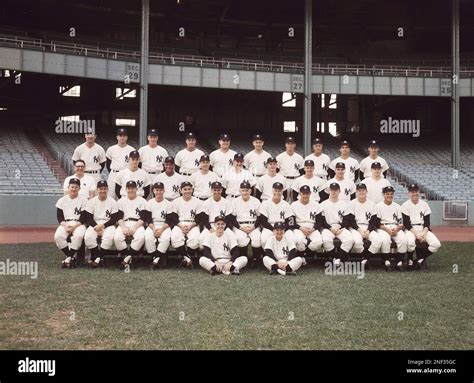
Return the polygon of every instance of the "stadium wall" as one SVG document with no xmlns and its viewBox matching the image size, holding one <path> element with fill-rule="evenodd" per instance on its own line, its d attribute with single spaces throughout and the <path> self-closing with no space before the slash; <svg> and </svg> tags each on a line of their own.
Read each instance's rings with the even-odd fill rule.
<svg viewBox="0 0 474 383">
<path fill-rule="evenodd" d="M 0 226 L 54 226 L 57 225 L 55 203 L 61 196 L 26 196 L 0 195 Z M 429 201 L 432 212 L 431 223 L 434 226 L 474 226 L 474 203 L 468 203 L 468 221 L 443 221 L 442 217 L 443 205 L 443 201 Z"/>
</svg>

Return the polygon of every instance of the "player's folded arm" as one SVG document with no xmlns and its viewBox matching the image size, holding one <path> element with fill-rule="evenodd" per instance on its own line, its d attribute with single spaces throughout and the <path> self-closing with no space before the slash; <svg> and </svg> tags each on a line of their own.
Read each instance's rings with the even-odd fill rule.
<svg viewBox="0 0 474 383">
<path fill-rule="evenodd" d="M 209 258 L 211 260 L 213 260 L 213 258 L 211 250 L 209 247 L 204 245 L 203 248 L 203 253 L 202 253 L 204 257 Z"/>
<path fill-rule="evenodd" d="M 95 227 L 97 224 L 94 219 L 92 213 L 91 213 L 86 210 L 85 210 L 83 211 L 82 211 L 80 216 L 79 218 L 79 222 L 80 220 L 81 224 L 86 224 L 89 226 Z"/>
<path fill-rule="evenodd" d="M 104 225 L 105 229 L 106 228 L 110 226 L 115 226 L 118 220 L 118 211 L 114 213 L 112 213 L 110 218 Z"/>
<path fill-rule="evenodd" d="M 226 216 L 226 224 L 229 229 L 235 228 L 239 229 L 240 228 L 240 224 L 239 224 L 235 215 L 234 214 L 230 214 Z"/>
<path fill-rule="evenodd" d="M 143 220 L 146 227 L 153 223 L 152 215 L 151 211 L 147 210 L 143 210 L 140 212 L 140 216 L 142 220 Z"/>
<path fill-rule="evenodd" d="M 124 212 L 122 210 L 118 210 L 117 215 L 117 222 L 120 222 L 118 221 L 123 220 L 124 216 Z"/>
<path fill-rule="evenodd" d="M 380 228 L 380 220 L 378 216 L 376 215 L 372 215 L 369 221 L 368 227 L 368 231 L 370 232 L 377 229 L 379 226 Z"/>
<path fill-rule="evenodd" d="M 261 227 L 265 228 L 269 230 L 273 230 L 273 229 L 272 225 L 268 222 L 268 217 L 267 217 L 263 214 L 261 214 L 260 217 L 261 217 L 261 221 L 260 223 Z"/>
<path fill-rule="evenodd" d="M 267 248 L 264 250 L 265 256 L 267 256 L 276 261 L 277 261 L 277 260 L 272 250 Z"/>
<path fill-rule="evenodd" d="M 314 229 L 320 231 L 324 227 L 325 222 L 327 226 L 327 224 L 324 217 L 321 212 L 316 215 L 314 226 Z"/>
<path fill-rule="evenodd" d="M 410 217 L 408 215 L 404 214 L 402 214 L 402 216 L 403 224 L 406 229 L 407 230 L 411 230 L 413 226 L 412 226 Z"/>
<path fill-rule="evenodd" d="M 165 224 L 166 224 L 172 229 L 178 222 L 178 217 L 176 213 L 169 213 L 168 215 L 167 213 L 165 220 Z"/>
<path fill-rule="evenodd" d="M 291 261 L 293 259 L 298 256 L 298 254 L 296 248 L 294 248 L 290 250 L 287 261 Z"/>
<path fill-rule="evenodd" d="M 231 261 L 233 262 L 240 256 L 240 252 L 238 246 L 234 246 L 231 250 L 230 252 L 231 256 Z"/>
<path fill-rule="evenodd" d="M 324 215 L 321 214 L 321 228 L 330 230 L 331 229 L 331 225 L 328 224 Z"/>
<path fill-rule="evenodd" d="M 343 219 L 341 225 L 342 228 L 347 228 L 345 229 L 353 228 L 358 231 L 359 227 L 356 222 L 354 214 L 350 213 L 343 216 Z"/>
</svg>

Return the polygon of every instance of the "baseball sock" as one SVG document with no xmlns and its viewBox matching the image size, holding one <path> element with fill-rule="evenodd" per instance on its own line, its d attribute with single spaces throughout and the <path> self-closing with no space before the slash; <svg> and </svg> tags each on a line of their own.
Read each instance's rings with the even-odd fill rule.
<svg viewBox="0 0 474 383">
<path fill-rule="evenodd" d="M 247 246 L 243 247 L 240 247 L 239 250 L 241 256 L 247 257 L 248 255 L 248 250 Z"/>
</svg>

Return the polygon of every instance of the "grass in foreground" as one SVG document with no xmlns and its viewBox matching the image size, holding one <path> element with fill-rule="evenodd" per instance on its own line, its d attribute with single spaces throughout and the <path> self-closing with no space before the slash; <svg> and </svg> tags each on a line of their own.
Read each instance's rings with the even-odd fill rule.
<svg viewBox="0 0 474 383">
<path fill-rule="evenodd" d="M 51 244 L 0 245 L 0 260 L 39 261 L 37 280 L 26 276 L 0 276 L 0 349 L 472 349 L 474 345 L 473 303 L 474 243 L 443 243 L 442 249 L 429 260 L 429 273 L 387 273 L 381 269 L 367 271 L 363 280 L 352 276 L 326 276 L 322 267 L 301 269 L 297 277 L 269 276 L 263 269 L 243 271 L 241 277 L 211 276 L 198 267 L 193 271 L 172 269 L 153 272 L 144 268 L 134 269 L 128 274 L 113 268 L 93 270 L 86 268 L 63 270 L 59 268 L 61 253 Z M 453 273 L 453 264 L 458 265 L 458 273 Z"/>
</svg>

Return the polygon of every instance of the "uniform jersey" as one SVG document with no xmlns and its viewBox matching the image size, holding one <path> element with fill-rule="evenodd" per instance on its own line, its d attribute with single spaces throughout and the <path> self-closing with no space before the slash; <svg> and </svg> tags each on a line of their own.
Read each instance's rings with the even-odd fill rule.
<svg viewBox="0 0 474 383">
<path fill-rule="evenodd" d="M 96 182 L 95 178 L 87 174 L 83 174 L 85 175 L 81 178 L 79 178 L 75 175 L 69 176 L 65 178 L 63 186 L 64 191 L 65 193 L 68 189 L 70 179 L 74 178 L 78 178 L 79 179 L 81 184 L 80 187 L 79 195 L 87 199 L 89 199 L 89 192 L 95 192 L 96 190 Z"/>
<path fill-rule="evenodd" d="M 98 224 L 104 224 L 111 219 L 111 216 L 116 213 L 117 213 L 118 209 L 117 201 L 116 201 L 108 195 L 105 201 L 101 201 L 98 195 L 88 201 L 85 210 L 91 214 L 94 221 Z"/>
<path fill-rule="evenodd" d="M 293 212 L 288 202 L 282 200 L 277 204 L 272 201 L 274 200 L 267 200 L 262 202 L 261 206 L 259 211 L 261 215 L 263 215 L 268 218 L 268 222 L 272 225 L 277 222 L 282 222 L 293 215 Z"/>
<path fill-rule="evenodd" d="M 194 197 L 187 201 L 183 197 L 179 197 L 172 202 L 172 212 L 178 215 L 179 222 L 187 222 L 185 223 L 195 222 L 196 215 L 200 208 L 201 202 L 200 200 Z"/>
<path fill-rule="evenodd" d="M 281 173 L 277 173 L 273 176 L 268 175 L 270 174 L 265 174 L 257 179 L 256 189 L 262 193 L 261 197 L 262 201 L 270 199 L 273 197 L 273 185 L 275 182 L 279 182 L 283 184 L 284 190 L 288 189 L 286 185 L 287 184 L 286 179 Z"/>
<path fill-rule="evenodd" d="M 146 146 L 141 147 L 138 151 L 140 155 L 142 165 L 142 169 L 148 172 L 155 172 L 159 173 L 163 171 L 164 158 L 168 157 L 168 153 L 166 149 L 159 145 L 153 148 L 149 145 L 144 145 Z"/>
<path fill-rule="evenodd" d="M 234 234 L 226 230 L 220 237 L 214 232 L 204 238 L 203 246 L 210 248 L 213 259 L 231 259 L 231 250 L 237 246 L 237 240 Z"/>
<path fill-rule="evenodd" d="M 143 197 L 144 195 L 144 188 L 151 184 L 151 179 L 147 172 L 142 169 L 138 168 L 137 170 L 133 171 L 127 168 L 120 171 L 117 175 L 115 179 L 115 183 L 121 186 L 120 196 L 127 196 L 127 191 L 125 186 L 128 181 L 135 181 L 137 185 L 137 192 L 138 196 Z"/>
<path fill-rule="evenodd" d="M 208 171 L 205 175 L 201 171 L 197 171 L 191 175 L 190 180 L 193 186 L 194 191 L 193 195 L 201 199 L 204 198 L 208 198 L 212 196 L 211 184 L 214 182 L 219 181 L 219 176 L 212 171 Z"/>
<path fill-rule="evenodd" d="M 233 163 L 234 155 L 237 153 L 234 151 L 229 149 L 227 152 L 223 152 L 219 148 L 211 153 L 209 157 L 210 159 L 210 164 L 213 168 L 213 172 L 217 174 L 220 178 L 224 173 L 225 171 L 232 167 Z"/>
<path fill-rule="evenodd" d="M 342 180 L 337 180 L 335 177 L 329 180 L 328 180 L 326 184 L 324 189 L 327 194 L 331 193 L 329 187 L 331 183 L 338 183 L 340 187 L 340 190 L 339 199 L 347 201 L 351 201 L 351 195 L 355 193 L 356 191 L 356 186 L 352 180 L 347 178 L 345 178 Z"/>
<path fill-rule="evenodd" d="M 79 196 L 73 199 L 69 195 L 65 195 L 58 200 L 55 206 L 63 211 L 64 219 L 67 221 L 78 221 L 81 214 L 83 210 L 85 210 L 87 203 L 87 199 L 83 197 Z"/>
<path fill-rule="evenodd" d="M 223 174 L 221 181 L 223 186 L 226 190 L 226 195 L 237 196 L 240 194 L 240 184 L 245 181 L 249 183 L 253 187 L 255 184 L 255 180 L 252 174 L 247 170 L 243 168 L 240 172 L 236 172 L 235 167 L 232 167 Z"/>
<path fill-rule="evenodd" d="M 180 188 L 181 184 L 184 180 L 182 176 L 178 173 L 174 172 L 173 175 L 169 176 L 164 172 L 154 177 L 152 183 L 160 182 L 164 184 L 164 191 L 165 189 L 164 197 L 170 201 L 175 199 L 180 196 Z"/>
<path fill-rule="evenodd" d="M 331 162 L 330 157 L 322 152 L 319 156 L 317 156 L 313 153 L 304 158 L 306 159 L 304 160 L 312 160 L 314 163 L 314 174 L 324 180 L 326 180 L 328 175 L 328 170 L 330 166 Z"/>
<path fill-rule="evenodd" d="M 325 217 L 327 223 L 331 226 L 335 224 L 341 224 L 344 216 L 348 214 L 346 213 L 348 202 L 340 199 L 336 202 L 332 202 L 329 198 L 320 204 L 323 212 L 323 216 Z"/>
<path fill-rule="evenodd" d="M 383 200 L 383 196 L 382 189 L 387 186 L 391 185 L 389 181 L 382 176 L 378 181 L 371 177 L 365 179 L 361 182 L 367 186 L 367 198 L 376 204 Z"/>
<path fill-rule="evenodd" d="M 376 215 L 375 207 L 375 203 L 368 199 L 363 203 L 360 202 L 356 199 L 353 200 L 348 203 L 346 211 L 347 214 L 353 214 L 355 217 L 355 221 L 358 226 L 362 228 L 367 229 L 371 218 Z"/>
<path fill-rule="evenodd" d="M 291 206 L 297 225 L 308 228 L 314 228 L 315 223 L 317 215 L 321 213 L 322 209 L 319 203 L 310 200 L 307 204 L 304 204 L 299 200 L 292 203 Z"/>
<path fill-rule="evenodd" d="M 247 169 L 255 176 L 261 176 L 266 173 L 266 169 L 267 161 L 271 156 L 269 153 L 263 150 L 261 153 L 258 153 L 254 150 L 245 155 L 244 160 L 244 164 Z"/>
<path fill-rule="evenodd" d="M 296 249 L 296 246 L 293 240 L 284 236 L 279 242 L 273 234 L 268 240 L 265 245 L 265 250 L 270 249 L 273 253 L 277 260 L 287 260 L 290 253 L 293 249 Z"/>
<path fill-rule="evenodd" d="M 125 221 L 129 220 L 138 221 L 140 218 L 140 211 L 145 210 L 146 204 L 146 200 L 139 196 L 132 200 L 126 196 L 118 199 L 117 206 L 119 211 L 123 212 L 123 220 Z"/>
<path fill-rule="evenodd" d="M 299 177 L 293 181 L 292 185 L 292 189 L 298 193 L 300 193 L 300 188 L 305 185 L 309 187 L 311 191 L 311 195 L 310 198 L 312 201 L 319 202 L 320 198 L 319 193 L 324 190 L 326 185 L 326 181 L 320 178 L 321 177 L 314 176 L 308 179 L 305 175 Z"/>
<path fill-rule="evenodd" d="M 198 213 L 203 213 L 209 216 L 209 223 L 213 224 L 216 218 L 220 216 L 226 216 L 232 214 L 231 201 L 221 197 L 220 201 L 215 201 L 213 197 L 210 198 L 203 202 L 200 206 Z"/>
<path fill-rule="evenodd" d="M 355 180 L 355 174 L 356 170 L 358 170 L 360 166 L 358 161 L 351 157 L 346 158 L 348 159 L 343 159 L 342 157 L 338 157 L 331 162 L 330 167 L 334 172 L 336 163 L 341 162 L 345 164 L 345 169 L 344 178 L 348 178 L 354 182 Z"/>
<path fill-rule="evenodd" d="M 161 227 L 165 223 L 167 215 L 172 214 L 172 203 L 164 198 L 162 202 L 157 202 L 155 198 L 151 199 L 152 200 L 147 201 L 145 206 L 145 210 L 151 213 L 152 222 L 155 227 Z"/>
<path fill-rule="evenodd" d="M 232 200 L 231 203 L 232 214 L 236 217 L 236 220 L 240 223 L 247 222 L 255 223 L 256 220 L 259 214 L 260 216 L 259 210 L 262 203 L 256 198 L 251 195 L 248 201 L 244 201 L 242 197 L 239 197 Z"/>
<path fill-rule="evenodd" d="M 276 157 L 279 169 L 282 175 L 286 177 L 300 177 L 300 169 L 302 169 L 304 165 L 304 160 L 302 156 L 297 153 L 293 153 L 290 157 L 285 151 Z"/>
<path fill-rule="evenodd" d="M 85 162 L 85 171 L 101 171 L 101 166 L 100 164 L 106 161 L 106 157 L 104 149 L 100 145 L 96 143 L 90 148 L 84 143 L 76 147 L 72 156 L 72 160 L 76 161 L 80 159 Z"/>
<path fill-rule="evenodd" d="M 200 162 L 200 158 L 205 154 L 201 150 L 196 148 L 192 151 L 187 150 L 189 149 L 184 149 L 180 151 L 176 154 L 175 163 L 180 169 L 180 173 L 188 175 L 196 172 L 199 168 Z"/>
<path fill-rule="evenodd" d="M 106 158 L 111 161 L 110 166 L 111 170 L 119 171 L 127 167 L 130 153 L 135 150 L 132 146 L 128 145 L 122 147 L 117 144 L 112 146 L 107 149 L 106 154 Z"/>
<path fill-rule="evenodd" d="M 377 216 L 380 220 L 382 224 L 386 225 L 395 226 L 402 224 L 402 216 L 401 207 L 397 202 L 393 202 L 389 205 L 385 204 L 382 200 L 381 202 L 377 203 L 375 207 L 375 211 Z"/>
<path fill-rule="evenodd" d="M 386 161 L 382 157 L 378 156 L 374 159 L 373 159 L 369 156 L 365 158 L 360 162 L 360 170 L 363 174 L 365 178 L 371 177 L 371 169 L 372 163 L 377 162 L 381 163 L 382 169 L 382 173 L 388 170 L 390 168 L 389 167 Z"/>
<path fill-rule="evenodd" d="M 408 200 L 401 205 L 401 212 L 406 215 L 410 218 L 410 222 L 412 226 L 424 225 L 424 217 L 431 214 L 431 210 L 427 202 L 423 201 L 424 200 L 419 200 L 417 204 L 415 204 L 410 200 Z"/>
</svg>

